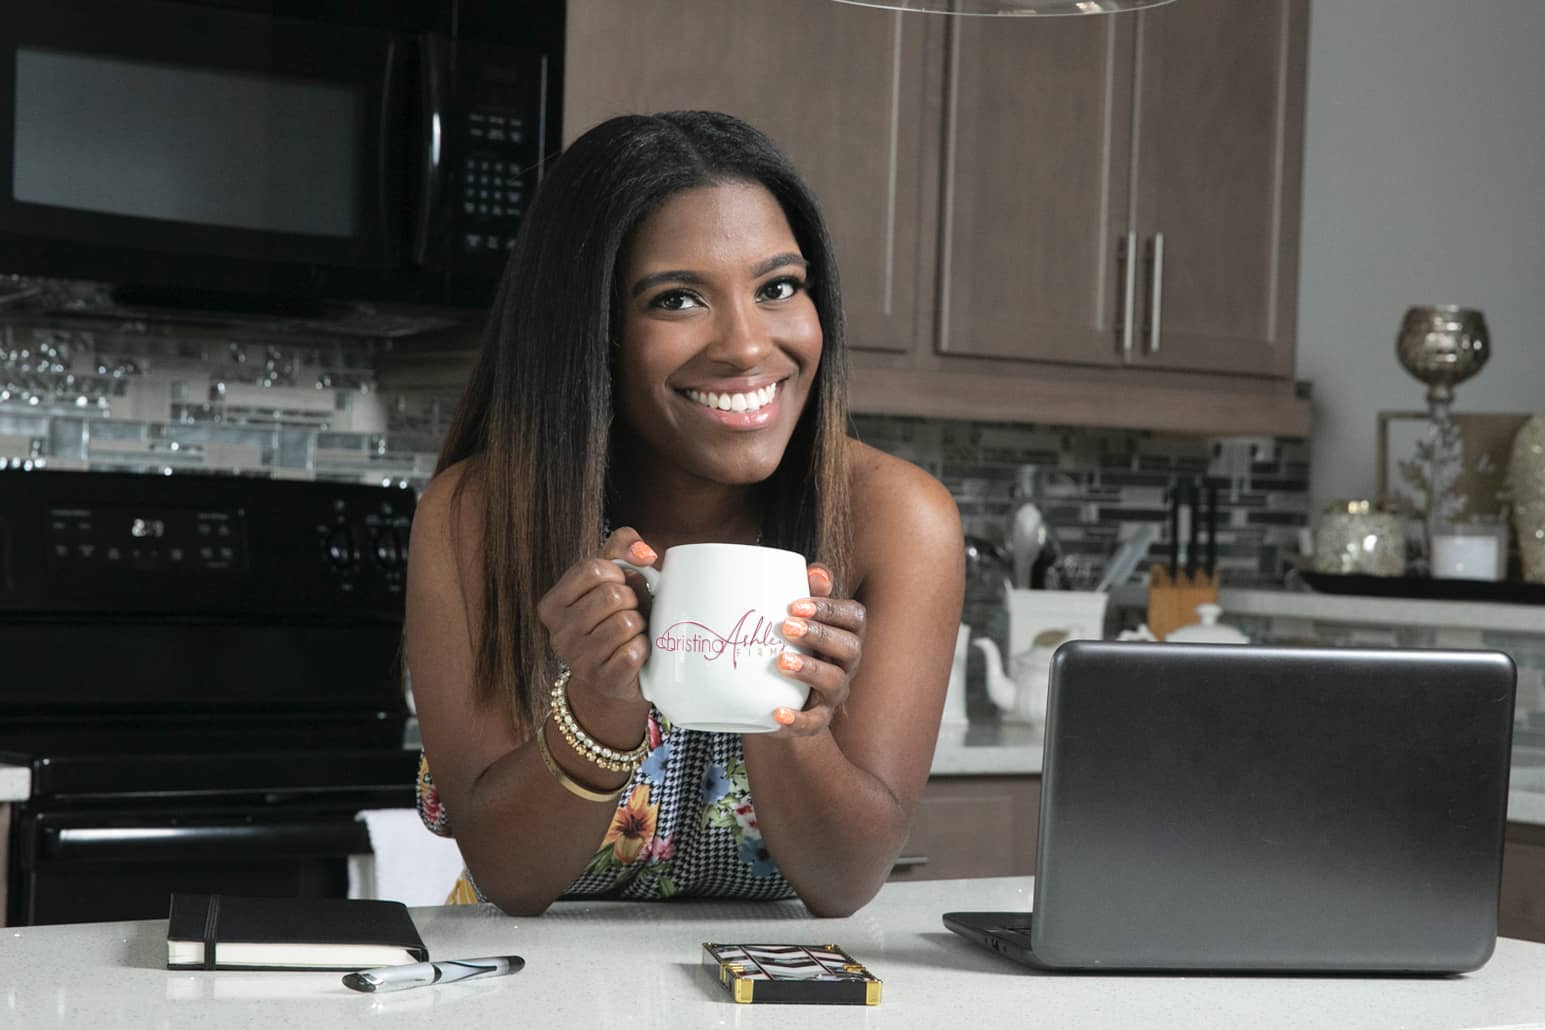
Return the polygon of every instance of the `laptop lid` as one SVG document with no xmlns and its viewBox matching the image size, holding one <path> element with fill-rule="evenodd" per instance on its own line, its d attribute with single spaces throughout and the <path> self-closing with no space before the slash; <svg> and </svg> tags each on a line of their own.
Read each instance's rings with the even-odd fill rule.
<svg viewBox="0 0 1545 1030">
<path fill-rule="evenodd" d="M 1127 643 L 1072 641 L 1055 652 L 1050 686 L 1031 946 L 1039 964 L 1069 968 L 1458 971 L 1482 965 L 1494 949 L 1516 675 L 1512 661 L 1501 652 Z"/>
</svg>

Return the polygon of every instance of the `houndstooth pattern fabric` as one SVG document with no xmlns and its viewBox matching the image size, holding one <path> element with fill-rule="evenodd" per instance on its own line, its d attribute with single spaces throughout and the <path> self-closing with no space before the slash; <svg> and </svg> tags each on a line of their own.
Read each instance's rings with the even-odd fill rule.
<svg viewBox="0 0 1545 1030">
<path fill-rule="evenodd" d="M 565 897 L 602 897 L 643 900 L 673 897 L 727 897 L 773 900 L 795 895 L 767 852 L 757 822 L 746 773 L 741 735 L 732 733 L 710 733 L 673 728 L 653 709 L 647 726 L 652 746 L 619 800 L 610 828 L 591 861 L 565 892 Z M 418 808 L 426 827 L 441 835 L 452 836 L 451 819 L 434 789 L 426 761 L 420 764 Z M 467 893 L 486 901 L 467 873 L 463 875 Z M 520 847 L 540 842 L 520 841 Z"/>
</svg>

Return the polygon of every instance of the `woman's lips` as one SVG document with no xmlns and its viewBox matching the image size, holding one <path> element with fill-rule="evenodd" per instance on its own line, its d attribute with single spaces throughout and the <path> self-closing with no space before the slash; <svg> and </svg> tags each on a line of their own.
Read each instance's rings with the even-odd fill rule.
<svg viewBox="0 0 1545 1030">
<path fill-rule="evenodd" d="M 679 391 L 685 400 L 709 419 L 726 428 L 745 430 L 761 428 L 773 420 L 780 406 L 782 380 L 755 389 L 737 392 L 702 391 L 694 389 Z"/>
</svg>

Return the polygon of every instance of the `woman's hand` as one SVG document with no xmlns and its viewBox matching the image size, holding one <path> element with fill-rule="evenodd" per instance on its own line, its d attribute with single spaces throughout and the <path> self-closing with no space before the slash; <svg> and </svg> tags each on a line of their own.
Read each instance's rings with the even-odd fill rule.
<svg viewBox="0 0 1545 1030">
<path fill-rule="evenodd" d="M 834 713 L 847 698 L 861 658 L 867 610 L 859 601 L 831 599 L 832 577 L 824 565 L 812 564 L 807 571 L 812 597 L 793 602 L 782 630 L 785 638 L 810 651 L 806 656 L 787 649 L 776 660 L 783 673 L 806 684 L 812 689 L 803 711 L 778 708 L 773 715 L 782 726 L 780 734 L 807 736 L 820 732 L 830 724 Z"/>
<path fill-rule="evenodd" d="M 653 565 L 659 558 L 631 527 L 620 527 L 607 539 L 600 556 L 577 561 L 541 599 L 536 612 L 548 632 L 552 650 L 571 670 L 570 693 L 577 688 L 611 701 L 642 702 L 638 674 L 648 654 L 647 619 L 640 609 L 640 599 L 648 596 L 637 573 L 624 570 L 610 559 L 621 558 L 639 565 Z"/>
</svg>

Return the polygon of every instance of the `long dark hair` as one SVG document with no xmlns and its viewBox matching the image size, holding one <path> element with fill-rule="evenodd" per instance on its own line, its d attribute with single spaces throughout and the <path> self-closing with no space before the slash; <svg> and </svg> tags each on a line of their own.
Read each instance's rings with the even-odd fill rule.
<svg viewBox="0 0 1545 1030">
<path fill-rule="evenodd" d="M 545 713 L 545 682 L 555 666 L 536 609 L 538 600 L 573 562 L 596 551 L 602 536 L 611 457 L 613 363 L 621 325 L 619 269 L 632 233 L 664 201 L 683 190 L 730 182 L 760 183 L 779 202 L 810 268 L 808 281 L 823 333 L 823 351 L 812 392 L 779 467 L 765 485 L 763 540 L 828 564 L 841 591 L 852 560 L 846 448 L 846 362 L 839 285 L 831 242 L 816 200 L 786 157 L 766 135 L 739 119 L 710 111 L 620 116 L 588 130 L 557 159 L 532 200 L 498 290 L 478 359 L 439 458 L 437 471 L 470 457 L 462 487 L 475 478 L 481 494 L 483 616 L 477 633 L 476 689 L 483 700 L 503 699 L 516 722 L 534 725 Z"/>
</svg>

